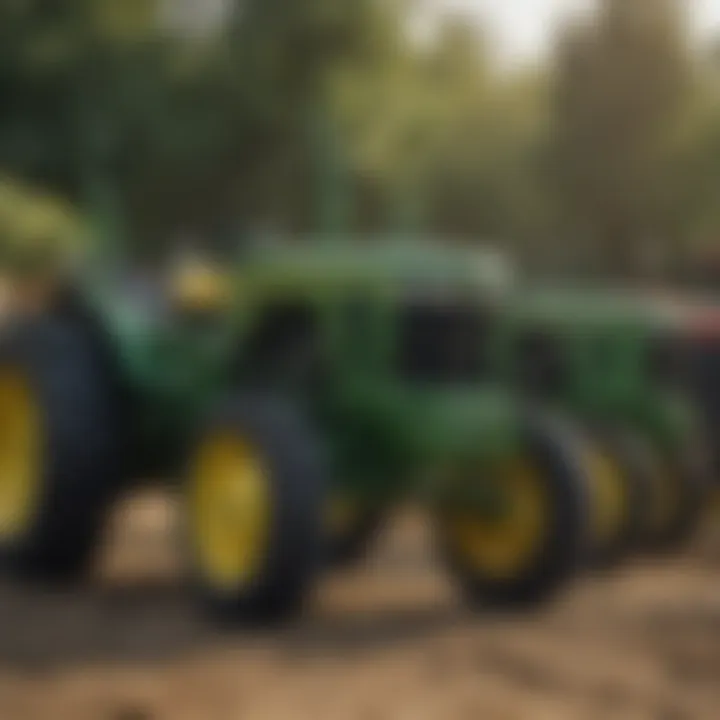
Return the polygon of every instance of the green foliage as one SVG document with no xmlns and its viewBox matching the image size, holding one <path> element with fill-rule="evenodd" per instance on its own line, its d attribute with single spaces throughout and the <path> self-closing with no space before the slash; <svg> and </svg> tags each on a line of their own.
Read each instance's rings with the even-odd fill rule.
<svg viewBox="0 0 720 720">
<path fill-rule="evenodd" d="M 650 250 L 671 266 L 713 245 L 720 236 L 720 216 L 715 199 L 720 188 L 720 97 L 717 93 L 718 64 L 714 57 L 694 66 L 685 40 L 682 5 L 676 0 L 657 0 L 649 13 L 643 0 L 604 0 L 593 22 L 570 30 L 559 46 L 555 65 L 510 72 L 495 67 L 480 28 L 458 19 L 445 21 L 430 40 L 419 41 L 407 31 L 415 0 L 241 0 L 223 30 L 205 38 L 177 37 L 156 24 L 156 0 L 8 0 L 0 5 L 0 171 L 55 191 L 102 219 L 107 237 L 120 230 L 142 254 L 161 253 L 180 232 L 211 234 L 221 226 L 306 232 L 329 226 L 375 231 L 394 227 L 497 241 L 554 266 L 578 260 L 591 268 L 635 272 Z"/>
<path fill-rule="evenodd" d="M 317 106 L 323 90 L 325 68 L 335 54 L 347 53 L 350 24 L 358 20 L 358 9 L 340 13 L 343 3 L 309 0 L 293 3 L 243 2 L 243 11 L 223 36 L 206 43 L 190 43 L 145 26 L 145 12 L 126 14 L 117 2 L 17 0 L 0 6 L 0 168 L 66 193 L 72 198 L 121 219 L 131 237 L 151 252 L 182 228 L 205 228 L 233 214 L 250 223 L 269 217 L 293 227 L 309 221 L 308 199 L 302 196 L 313 161 L 307 146 L 310 110 Z"/>
<path fill-rule="evenodd" d="M 594 25 L 571 32 L 562 47 L 556 97 L 556 168 L 568 233 L 587 244 L 582 249 L 603 266 L 615 265 L 627 272 L 637 272 L 645 251 L 665 254 L 673 237 L 666 213 L 672 200 L 673 175 L 668 150 L 688 98 L 691 70 L 681 19 L 681 6 L 674 0 L 663 0 L 650 5 L 640 0 L 605 0 Z"/>
<path fill-rule="evenodd" d="M 53 264 L 62 266 L 72 262 L 75 256 L 82 251 L 85 238 L 85 228 L 82 219 L 72 206 L 63 200 L 8 178 L 0 179 L 0 259 L 5 267 L 17 268 Z"/>
<path fill-rule="evenodd" d="M 354 165 L 381 210 L 376 220 L 400 215 L 400 221 L 407 220 L 407 211 L 419 210 L 425 229 L 443 233 L 509 239 L 521 244 L 545 230 L 543 188 L 538 176 L 547 122 L 545 81 L 541 73 L 498 77 L 486 56 L 482 34 L 463 20 L 452 20 L 442 25 L 432 43 L 414 45 L 403 40 L 401 18 L 393 16 L 386 5 L 375 20 L 375 43 L 361 61 L 345 69 L 336 80 L 336 110 L 348 144 L 353 150 Z"/>
</svg>

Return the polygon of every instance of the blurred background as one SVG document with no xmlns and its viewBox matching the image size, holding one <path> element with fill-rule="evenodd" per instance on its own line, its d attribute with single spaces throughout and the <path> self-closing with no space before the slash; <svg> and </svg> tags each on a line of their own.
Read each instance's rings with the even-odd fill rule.
<svg viewBox="0 0 720 720">
<path fill-rule="evenodd" d="M 189 246 L 225 256 L 245 239 L 272 232 L 290 236 L 405 233 L 502 248 L 537 273 L 714 289 L 720 282 L 720 0 L 120 0 L 0 0 L 0 228 L 25 228 L 37 221 L 87 227 L 89 242 L 107 254 L 127 247 L 136 262 L 150 266 Z M 9 720 L 189 720 L 284 719 L 601 720 L 713 720 L 720 715 L 720 568 L 717 540 L 671 561 L 632 563 L 611 577 L 590 577 L 538 618 L 468 617 L 431 564 L 425 529 L 413 517 L 401 518 L 364 574 L 338 574 L 301 628 L 257 638 L 218 634 L 197 620 L 177 579 L 172 512 L 165 498 L 152 495 L 117 511 L 123 527 L 112 529 L 102 579 L 90 590 L 57 595 L 0 587 L 0 717 Z M 2 231 L 0 251 L 33 234 Z M 57 202 L 48 220 L 36 200 Z"/>
<path fill-rule="evenodd" d="M 242 0 L 63 0 L 59 2 L 9 0 L 0 7 L 0 167 L 4 173 L 62 196 L 102 225 L 102 237 L 118 236 L 147 258 L 186 238 L 214 244 L 229 233 L 338 231 L 362 233 L 400 228 L 494 242 L 546 268 L 700 281 L 712 274 L 720 221 L 715 195 L 720 187 L 720 102 L 717 91 L 720 8 L 711 0 L 545 0 L 498 2 L 487 0 L 300 0 L 293 2 Z"/>
</svg>

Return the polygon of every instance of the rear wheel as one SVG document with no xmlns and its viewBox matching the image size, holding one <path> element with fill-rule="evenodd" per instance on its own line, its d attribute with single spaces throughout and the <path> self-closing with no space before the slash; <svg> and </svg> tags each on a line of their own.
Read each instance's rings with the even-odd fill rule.
<svg viewBox="0 0 720 720">
<path fill-rule="evenodd" d="M 614 440 L 626 472 L 634 479 L 638 494 L 638 514 L 636 540 L 637 546 L 653 553 L 666 553 L 679 549 L 689 541 L 700 524 L 704 493 L 703 487 L 704 479 L 702 469 L 690 462 L 659 451 L 641 433 L 625 430 L 616 435 Z"/>
<path fill-rule="evenodd" d="M 322 513 L 325 498 L 326 476 L 318 444 L 306 425 L 284 405 L 268 399 L 232 398 L 219 408 L 202 431 L 193 453 L 187 477 L 187 516 L 193 575 L 202 603 L 213 618 L 221 621 L 274 623 L 288 618 L 300 611 L 322 565 L 323 546 Z"/>
<path fill-rule="evenodd" d="M 7 331 L 0 348 L 0 556 L 6 569 L 13 574 L 40 580 L 69 580 L 81 575 L 88 567 L 97 548 L 107 512 L 122 481 L 118 419 L 112 391 L 93 341 L 79 324 L 55 316 L 23 321 Z"/>
<path fill-rule="evenodd" d="M 587 551 L 589 517 L 588 479 L 573 437 L 550 423 L 531 423 L 525 431 L 520 454 L 500 467 L 493 477 L 500 499 L 499 507 L 487 510 L 466 508 L 442 512 L 438 518 L 441 544 L 450 569 L 470 603 L 512 607 L 538 604 L 549 599 L 576 574 Z"/>
<path fill-rule="evenodd" d="M 648 527 L 648 548 L 655 552 L 672 552 L 683 548 L 690 542 L 700 527 L 705 495 L 705 478 L 702 470 L 693 463 L 691 458 L 683 453 L 656 453 L 654 460 L 654 471 L 652 485 L 653 492 Z"/>
</svg>

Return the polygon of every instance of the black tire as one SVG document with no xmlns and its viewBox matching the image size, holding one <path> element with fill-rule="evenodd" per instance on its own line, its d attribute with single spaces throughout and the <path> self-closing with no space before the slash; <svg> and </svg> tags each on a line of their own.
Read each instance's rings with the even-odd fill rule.
<svg viewBox="0 0 720 720">
<path fill-rule="evenodd" d="M 367 556 L 368 550 L 383 529 L 386 517 L 385 510 L 372 508 L 365 510 L 360 510 L 358 515 L 354 522 L 341 533 L 330 534 L 327 544 L 327 550 L 329 557 L 329 563 L 331 568 L 340 570 L 349 568 L 359 563 Z"/>
<path fill-rule="evenodd" d="M 640 546 L 645 524 L 648 479 L 642 469 L 641 463 L 635 456 L 635 449 L 623 436 L 610 430 L 594 428 L 592 432 L 592 440 L 608 457 L 622 475 L 624 494 L 624 504 L 625 510 L 623 522 L 612 540 L 591 550 L 590 559 L 591 567 L 598 570 L 607 570 L 615 567 L 634 553 Z"/>
<path fill-rule="evenodd" d="M 68 581 L 77 579 L 88 569 L 98 548 L 108 511 L 122 481 L 118 420 L 112 389 L 107 379 L 102 359 L 98 357 L 95 344 L 80 324 L 64 318 L 49 317 L 22 320 L 7 329 L 0 344 L 0 367 L 17 371 L 26 379 L 31 389 L 32 399 L 42 417 L 42 446 L 39 488 L 31 520 L 22 532 L 12 537 L 0 538 L 0 556 L 4 568 L 14 575 L 42 581 Z"/>
<path fill-rule="evenodd" d="M 642 433 L 626 430 L 616 434 L 617 442 L 622 451 L 627 466 L 635 478 L 642 494 L 641 505 L 641 516 L 637 544 L 642 550 L 655 554 L 666 554 L 682 549 L 692 538 L 700 525 L 705 493 L 706 476 L 702 467 L 689 453 L 660 452 Z M 668 494 L 674 499 L 671 507 L 658 518 L 658 505 L 662 496 Z"/>
<path fill-rule="evenodd" d="M 268 537 L 259 566 L 252 577 L 232 587 L 215 583 L 203 569 L 195 524 L 190 520 L 187 525 L 193 582 L 202 605 L 211 619 L 224 624 L 252 624 L 271 625 L 289 620 L 301 612 L 323 565 L 324 549 L 323 514 L 327 485 L 327 475 L 324 454 L 316 436 L 298 414 L 284 403 L 267 396 L 244 397 L 238 394 L 221 403 L 205 424 L 196 443 L 196 450 L 216 434 L 230 434 L 253 444 L 267 473 L 271 508 Z M 192 512 L 192 474 L 189 467 L 186 482 L 187 509 Z"/>
<path fill-rule="evenodd" d="M 632 541 L 635 551 L 646 550 L 653 531 L 652 524 L 654 485 L 656 481 L 657 465 L 657 460 L 650 445 L 638 433 L 625 429 L 609 431 L 606 436 L 611 444 L 628 477 L 632 478 L 638 497 L 638 504 Z"/>
<path fill-rule="evenodd" d="M 658 461 L 665 466 L 664 480 L 672 483 L 671 491 L 676 500 L 665 523 L 655 529 L 648 538 L 648 548 L 655 553 L 671 553 L 683 550 L 692 542 L 701 526 L 704 506 L 708 495 L 708 478 L 705 469 L 694 454 L 690 447 L 678 449 L 674 452 L 658 453 Z"/>
<path fill-rule="evenodd" d="M 550 516 L 546 518 L 546 529 L 541 541 L 520 572 L 507 577 L 492 576 L 462 557 L 441 527 L 440 542 L 449 568 L 470 605 L 512 609 L 542 605 L 553 598 L 581 569 L 588 553 L 590 516 L 589 481 L 581 455 L 576 434 L 568 427 L 552 418 L 534 417 L 525 422 L 522 434 L 524 451 L 537 465 Z"/>
</svg>

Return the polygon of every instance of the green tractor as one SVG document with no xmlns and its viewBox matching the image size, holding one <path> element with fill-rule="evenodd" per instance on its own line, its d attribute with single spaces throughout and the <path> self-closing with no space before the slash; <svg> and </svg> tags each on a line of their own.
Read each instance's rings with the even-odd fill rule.
<svg viewBox="0 0 720 720">
<path fill-rule="evenodd" d="M 530 399 L 569 413 L 586 427 L 602 457 L 608 480 L 604 492 L 615 497 L 614 528 L 598 558 L 600 564 L 613 564 L 640 542 L 654 551 L 672 550 L 684 544 L 697 528 L 706 477 L 697 413 L 682 381 L 682 362 L 675 343 L 681 317 L 667 306 L 634 293 L 608 290 L 535 288 L 519 293 L 510 314 L 509 331 L 499 358 L 503 373 Z"/>
<path fill-rule="evenodd" d="M 42 309 L 36 304 L 19 312 L 5 330 L 0 349 L 0 557 L 9 573 L 42 581 L 76 579 L 86 571 L 96 549 L 109 508 L 134 478 L 181 478 L 188 569 L 204 609 L 217 619 L 278 621 L 300 610 L 331 557 L 357 553 L 369 534 L 397 503 L 410 498 L 424 502 L 435 526 L 441 556 L 470 604 L 512 605 L 544 602 L 573 577 L 588 548 L 589 508 L 588 473 L 570 429 L 542 411 L 529 411 L 493 374 L 491 358 L 497 351 L 496 315 L 509 286 L 502 263 L 475 251 L 421 243 L 309 241 L 250 249 L 226 285 L 227 275 L 187 270 L 152 303 L 124 282 L 46 283 Z"/>
<path fill-rule="evenodd" d="M 673 295 L 662 293 L 653 297 L 654 302 L 661 303 L 678 317 L 678 328 L 674 338 L 681 363 L 685 386 L 697 407 L 701 422 L 702 438 L 707 456 L 709 483 L 714 506 L 719 506 L 720 488 L 718 481 L 720 477 L 720 438 L 718 431 L 720 412 L 720 304 L 716 298 L 688 293 Z"/>
</svg>

